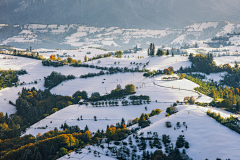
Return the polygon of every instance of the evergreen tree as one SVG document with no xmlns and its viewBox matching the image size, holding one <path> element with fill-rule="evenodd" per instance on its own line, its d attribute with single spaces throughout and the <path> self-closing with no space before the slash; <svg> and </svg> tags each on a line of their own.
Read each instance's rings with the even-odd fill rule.
<svg viewBox="0 0 240 160">
<path fill-rule="evenodd" d="M 161 56 L 162 51 L 159 49 L 158 49 L 156 54 L 157 56 Z"/>
<path fill-rule="evenodd" d="M 153 44 L 152 54 L 154 57 L 155 51 L 155 46 L 153 42 Z"/>
<path fill-rule="evenodd" d="M 124 118 L 122 118 L 121 123 L 122 126 L 124 124 L 125 126 L 125 122 Z"/>
<path fill-rule="evenodd" d="M 234 66 L 236 69 L 240 67 L 239 66 L 237 62 L 236 61 Z"/>
<path fill-rule="evenodd" d="M 174 57 L 174 53 L 172 51 L 172 57 Z"/>
<path fill-rule="evenodd" d="M 155 52 L 155 47 L 154 43 L 151 43 L 149 48 L 148 51 L 148 55 L 150 56 L 154 56 Z"/>
<path fill-rule="evenodd" d="M 168 56 L 169 55 L 169 51 L 168 49 L 166 55 Z"/>
<path fill-rule="evenodd" d="M 84 131 L 86 131 L 84 132 L 89 131 L 89 129 L 87 125 L 86 124 Z"/>
<path fill-rule="evenodd" d="M 49 152 L 50 155 L 55 155 L 56 151 L 54 146 L 52 145 Z M 35 151 L 34 150 L 34 152 L 35 152 Z"/>
<path fill-rule="evenodd" d="M 158 49 L 157 52 L 157 56 L 162 56 L 166 54 L 166 52 L 160 49 Z"/>
<path fill-rule="evenodd" d="M 238 103 L 237 101 L 236 110 L 237 111 L 239 111 L 240 107 L 239 101 Z"/>
<path fill-rule="evenodd" d="M 177 137 L 176 146 L 178 148 L 182 148 L 184 146 L 185 140 L 184 135 L 179 135 L 178 139 Z"/>
<path fill-rule="evenodd" d="M 122 90 L 122 88 L 120 84 L 117 84 L 116 90 Z"/>
</svg>

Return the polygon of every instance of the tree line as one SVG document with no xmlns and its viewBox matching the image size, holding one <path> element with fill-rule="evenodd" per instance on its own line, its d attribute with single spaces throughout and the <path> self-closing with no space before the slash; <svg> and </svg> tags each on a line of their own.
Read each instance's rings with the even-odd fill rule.
<svg viewBox="0 0 240 160">
<path fill-rule="evenodd" d="M 174 68 L 171 66 L 169 66 L 169 67 L 162 70 L 155 70 L 151 71 L 146 69 L 144 71 L 146 72 L 142 75 L 145 77 L 152 77 L 163 74 L 170 75 L 172 75 L 174 72 Z"/>
<path fill-rule="evenodd" d="M 240 96 L 239 87 L 235 88 L 231 87 L 230 88 L 226 86 L 225 87 L 220 85 L 216 82 L 209 82 L 211 81 L 205 82 L 199 78 L 195 78 L 191 76 L 187 75 L 185 75 L 185 78 L 189 80 L 198 84 L 200 86 L 193 89 L 208 96 L 209 96 L 213 98 L 214 99 L 210 104 L 211 106 L 223 108 L 227 108 L 229 111 L 234 112 L 238 112 L 240 107 Z"/>
<path fill-rule="evenodd" d="M 27 51 L 29 52 L 20 51 L 15 49 L 16 50 L 5 52 L 7 51 L 0 51 L 1 54 L 4 54 L 16 56 L 25 57 L 35 59 L 42 60 L 46 59 L 42 56 L 44 55 L 39 55 L 38 51 L 37 53 L 35 52 L 31 52 Z"/>
<path fill-rule="evenodd" d="M 217 114 L 216 112 L 212 112 L 210 109 L 207 111 L 207 115 L 213 118 L 218 122 L 223 125 L 240 134 L 240 130 L 238 125 L 239 123 L 239 122 L 238 118 L 231 115 L 229 116 L 231 117 L 227 117 L 225 118 L 220 115 L 220 113 Z"/>
<path fill-rule="evenodd" d="M 109 94 L 106 94 L 102 96 L 97 92 L 92 93 L 90 98 L 88 98 L 88 101 L 93 102 L 98 101 L 111 99 L 122 98 L 126 96 L 127 95 L 135 94 L 136 93 L 135 90 L 135 86 L 132 84 L 130 84 L 126 85 L 124 89 L 123 90 L 120 84 L 118 84 L 116 88 L 117 89 L 112 90 Z"/>
<path fill-rule="evenodd" d="M 66 76 L 61 74 L 62 73 L 58 73 L 54 71 L 49 75 L 50 76 L 44 77 L 44 87 L 48 88 L 49 90 L 53 88 L 62 82 L 68 80 L 75 79 L 75 76 L 74 75 L 70 75 Z"/>
<path fill-rule="evenodd" d="M 77 60 L 70 57 L 67 57 L 67 59 L 62 60 L 60 56 L 56 57 L 55 55 L 52 55 L 48 58 L 50 59 L 46 59 L 42 60 L 42 64 L 45 66 L 52 66 L 57 67 L 67 65 L 74 65 L 81 64 L 82 62 L 81 60 Z M 105 54 L 103 54 L 95 56 L 91 57 L 93 58 L 88 58 L 86 54 L 84 57 L 84 62 L 91 61 L 103 58 L 109 57 L 112 55 L 109 53 Z"/>
</svg>

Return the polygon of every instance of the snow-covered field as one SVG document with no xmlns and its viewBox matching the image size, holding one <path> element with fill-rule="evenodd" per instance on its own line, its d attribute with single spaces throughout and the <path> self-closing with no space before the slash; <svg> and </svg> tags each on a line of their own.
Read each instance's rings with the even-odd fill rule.
<svg viewBox="0 0 240 160">
<path fill-rule="evenodd" d="M 215 61 L 217 65 L 229 63 L 230 66 L 231 64 L 232 68 L 235 64 L 235 62 L 238 62 L 239 64 L 240 60 L 240 56 L 222 56 L 220 57 L 214 57 L 214 61 Z"/>
<path fill-rule="evenodd" d="M 214 81 L 219 82 L 223 77 L 224 76 L 228 73 L 226 72 L 212 73 L 211 73 L 208 75 L 204 73 L 198 72 L 192 72 L 192 74 L 198 74 L 206 76 L 204 77 L 206 78 L 202 80 L 205 81 L 209 81 L 213 80 Z"/>
<path fill-rule="evenodd" d="M 172 88 L 183 89 L 188 90 L 192 90 L 196 87 L 198 87 L 200 86 L 186 79 L 180 80 L 171 80 L 173 81 L 163 80 L 160 78 L 163 76 L 161 76 L 157 78 L 156 79 L 155 83 L 158 85 Z"/>
<path fill-rule="evenodd" d="M 91 96 L 91 93 L 95 92 L 99 92 L 102 95 L 109 93 L 114 89 L 116 88 L 117 84 L 120 84 L 123 89 L 127 84 L 134 84 L 136 88 L 137 87 L 142 87 L 143 83 L 148 81 L 150 80 L 143 77 L 143 73 L 117 73 L 119 74 L 108 75 L 98 76 L 90 78 L 84 79 L 75 79 L 70 81 L 66 81 L 51 90 L 52 93 L 62 95 L 67 95 L 69 96 L 73 94 L 78 90 L 84 90 L 88 92 L 88 96 Z"/>
<path fill-rule="evenodd" d="M 106 54 L 112 51 L 107 51 L 94 48 L 82 47 L 84 48 L 80 48 L 71 50 L 55 50 L 57 49 L 52 50 L 42 49 L 37 49 L 33 51 L 38 52 L 40 53 L 38 54 L 45 56 L 47 58 L 48 58 L 52 55 L 55 55 L 57 58 L 57 53 L 60 57 L 61 55 L 61 59 L 67 59 L 65 58 L 70 57 L 74 59 L 84 61 L 85 54 L 88 58 L 91 58 L 95 56 L 100 55 Z M 89 52 L 90 52 L 90 54 L 86 54 Z"/>
<path fill-rule="evenodd" d="M 118 106 L 96 107 L 81 105 L 80 106 L 76 105 L 69 106 L 49 116 L 33 125 L 27 130 L 25 134 L 31 134 L 35 136 L 39 133 L 44 133 L 57 127 L 59 128 L 62 124 L 66 123 L 70 126 L 78 125 L 82 130 L 87 124 L 90 131 L 95 132 L 99 129 L 106 131 L 107 125 L 116 125 L 116 123 L 120 123 L 122 118 L 124 118 L 126 122 L 137 117 L 140 117 L 142 113 L 150 113 L 154 109 L 160 109 L 164 112 L 168 106 L 169 107 L 171 103 L 157 103 L 153 102 L 149 104 L 136 105 L 122 106 L 121 104 Z M 39 127 L 45 127 L 46 125 L 49 126 L 45 129 L 36 129 Z M 83 120 L 78 121 L 77 119 L 81 116 L 82 115 Z M 94 121 L 94 116 L 97 116 L 97 121 Z M 148 107 L 146 112 L 145 107 Z M 162 113 L 163 117 L 166 114 Z"/>
<path fill-rule="evenodd" d="M 145 134 L 149 131 L 154 132 L 158 132 L 159 135 L 165 134 L 170 135 L 173 143 L 175 144 L 176 140 L 179 135 L 184 135 L 186 139 L 190 144 L 190 148 L 187 150 L 187 154 L 192 158 L 198 160 L 207 159 L 205 158 L 211 159 L 215 159 L 218 157 L 224 159 L 230 158 L 234 160 L 239 158 L 238 150 L 240 149 L 239 142 L 240 144 L 240 138 L 239 134 L 220 124 L 213 119 L 207 116 L 206 113 L 207 108 L 200 107 L 196 106 L 182 106 L 180 111 L 176 114 L 169 117 L 170 118 L 165 118 L 144 129 L 138 132 L 145 132 Z M 165 121 L 170 121 L 174 127 L 177 122 L 183 123 L 181 122 L 186 122 L 187 126 L 187 131 L 182 126 L 180 129 L 174 130 L 173 127 L 169 129 L 165 127 Z M 184 132 L 181 131 L 184 130 Z"/>
</svg>

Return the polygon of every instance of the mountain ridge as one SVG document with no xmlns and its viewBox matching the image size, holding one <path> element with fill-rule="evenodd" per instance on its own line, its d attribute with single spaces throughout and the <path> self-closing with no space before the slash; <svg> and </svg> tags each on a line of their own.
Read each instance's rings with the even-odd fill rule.
<svg viewBox="0 0 240 160">
<path fill-rule="evenodd" d="M 141 0 L 137 1 L 131 0 L 123 0 L 119 1 L 113 0 L 87 0 L 89 1 L 81 0 L 73 0 L 69 1 L 63 0 L 42 0 L 38 1 L 34 0 L 7 0 L 0 3 L 0 12 L 2 16 L 0 18 L 0 23 L 11 24 L 27 24 L 31 23 L 50 24 L 81 24 L 102 27 L 106 27 L 115 26 L 125 28 L 155 29 L 174 28 L 180 28 L 193 23 L 200 22 L 225 20 L 235 22 L 240 21 L 240 10 L 238 9 L 240 6 L 240 2 L 236 0 L 203 0 L 204 2 L 196 0 L 173 0 L 169 1 L 165 0 Z"/>
</svg>

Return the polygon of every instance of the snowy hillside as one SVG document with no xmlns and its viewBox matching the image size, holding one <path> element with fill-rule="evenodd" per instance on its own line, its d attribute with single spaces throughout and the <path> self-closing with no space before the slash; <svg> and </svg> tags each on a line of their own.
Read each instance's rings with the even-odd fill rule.
<svg viewBox="0 0 240 160">
<path fill-rule="evenodd" d="M 225 21 L 220 21 L 218 22 L 209 22 L 197 23 L 177 29 L 171 29 L 169 28 L 161 30 L 139 29 L 127 29 L 116 27 L 92 27 L 84 25 L 73 24 L 69 25 L 47 25 L 37 24 L 15 25 L 1 25 L 0 31 L 0 35 L 2 35 L 0 40 L 2 45 L 12 45 L 16 47 L 24 48 L 28 48 L 31 46 L 36 49 L 39 48 L 56 48 L 68 49 L 81 47 L 86 46 L 99 47 L 116 50 L 119 49 L 127 49 L 132 48 L 137 45 L 143 48 L 148 48 L 150 42 L 154 43 L 158 46 L 166 45 L 179 47 L 189 43 L 193 44 L 198 41 L 210 39 L 215 36 L 221 36 L 226 34 L 240 31 L 240 25 L 237 23 L 232 23 Z M 5 34 L 7 30 L 8 34 Z"/>
<path fill-rule="evenodd" d="M 220 156 L 223 159 L 227 159 L 229 158 L 234 160 L 239 158 L 239 154 L 238 154 L 240 139 L 239 134 L 225 127 L 206 115 L 206 111 L 210 108 L 195 106 L 178 106 L 179 112 L 176 114 L 169 117 L 165 117 L 161 114 L 152 118 L 153 124 L 150 126 L 145 128 L 138 131 L 139 135 L 142 131 L 144 134 L 145 138 L 151 130 L 151 133 L 156 132 L 160 135 L 164 134 L 169 135 L 173 144 L 175 144 L 178 136 L 180 135 L 184 135 L 186 139 L 190 144 L 190 148 L 187 149 L 187 153 L 192 159 L 196 160 L 209 159 L 213 160 Z M 94 157 L 93 158 L 94 154 L 88 152 L 88 147 L 81 150 L 81 154 L 74 152 L 59 159 L 61 160 L 72 159 L 70 160 L 81 159 L 105 159 L 106 152 L 108 154 L 107 144 L 103 144 L 105 145 L 105 149 L 95 146 L 89 146 L 91 149 L 101 153 L 100 157 Z M 223 116 L 229 116 L 230 113 L 227 113 L 213 109 L 214 112 L 219 113 Z M 165 121 L 170 121 L 174 127 L 170 128 L 165 127 Z M 147 143 L 146 151 L 154 151 Z M 180 122 L 181 126 L 180 129 L 176 127 L 177 122 Z M 137 154 L 142 154 L 142 151 L 138 150 Z M 187 129 L 183 123 L 184 121 L 187 126 Z M 123 141 L 128 142 L 128 140 L 126 139 Z M 225 148 L 227 144 L 229 147 Z"/>
</svg>

